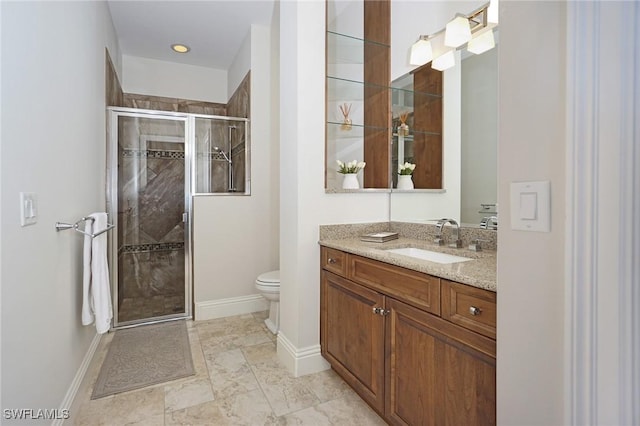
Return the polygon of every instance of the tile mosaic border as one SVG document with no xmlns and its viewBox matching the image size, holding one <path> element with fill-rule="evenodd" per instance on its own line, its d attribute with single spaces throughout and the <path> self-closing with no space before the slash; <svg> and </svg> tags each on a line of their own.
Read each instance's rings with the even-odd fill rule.
<svg viewBox="0 0 640 426">
<path fill-rule="evenodd" d="M 167 159 L 185 159 L 185 151 L 161 150 L 143 150 L 127 149 L 123 149 L 122 154 L 122 158 L 144 158 Z"/>
<path fill-rule="evenodd" d="M 167 243 L 153 243 L 133 245 L 126 245 L 122 246 L 119 250 L 119 254 L 127 253 L 128 254 L 135 253 L 152 252 L 163 251 L 184 250 L 184 242 L 169 242 Z"/>
</svg>

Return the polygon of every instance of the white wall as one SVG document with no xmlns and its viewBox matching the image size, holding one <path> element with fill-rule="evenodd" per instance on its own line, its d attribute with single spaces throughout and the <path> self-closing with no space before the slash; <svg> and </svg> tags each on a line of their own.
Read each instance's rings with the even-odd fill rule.
<svg viewBox="0 0 640 426">
<path fill-rule="evenodd" d="M 230 99 L 246 75 L 251 70 L 252 60 L 252 42 L 253 38 L 251 29 L 247 34 L 230 67 L 227 73 L 227 99 Z"/>
<path fill-rule="evenodd" d="M 321 0 L 300 2 L 280 2 L 280 9 L 280 226 L 281 314 L 281 332 L 278 337 L 278 356 L 294 374 L 303 374 L 326 367 L 319 356 L 319 275 L 320 265 L 317 227 L 321 224 L 388 221 L 388 193 L 326 194 L 324 190 L 324 118 L 325 92 L 324 55 L 318 55 L 325 50 L 325 2 Z"/>
<path fill-rule="evenodd" d="M 499 71 L 498 199 L 501 207 L 498 256 L 497 391 L 497 424 L 559 425 L 564 423 L 564 363 L 565 211 L 565 118 L 566 21 L 566 3 L 562 1 L 546 2 L 510 2 L 501 2 Z M 512 231 L 508 211 L 510 182 L 551 180 L 551 233 Z M 524 21 L 531 28 L 544 28 L 544 31 L 522 31 Z"/>
<path fill-rule="evenodd" d="M 122 76 L 121 82 L 123 91 L 127 93 L 140 94 L 202 101 L 218 103 L 226 103 L 229 98 L 227 94 L 227 71 L 223 70 L 164 61 L 127 55 L 123 55 Z"/>
<path fill-rule="evenodd" d="M 84 327 L 80 325 L 82 270 L 82 236 L 74 231 L 55 232 L 55 221 L 74 221 L 94 211 L 104 211 L 105 205 L 105 156 L 105 46 L 108 46 L 116 66 L 120 63 L 118 46 L 107 6 L 102 2 L 2 2 L 2 132 L 1 136 L 2 272 L 2 408 L 59 408 L 68 395 L 77 372 L 96 334 L 93 326 Z M 21 191 L 36 192 L 38 197 L 38 223 L 22 229 L 19 217 L 19 195 Z"/>
<path fill-rule="evenodd" d="M 271 147 L 272 151 L 271 162 L 272 167 L 271 174 L 271 180 L 274 184 L 271 189 L 271 200 L 272 208 L 275 213 L 271 218 L 270 228 L 275 234 L 273 237 L 278 253 L 278 259 L 280 259 L 280 175 L 281 171 L 280 162 L 280 122 L 279 118 L 280 104 L 280 11 L 280 2 L 275 2 L 270 31 L 271 42 L 270 51 L 271 79 L 270 83 L 271 91 L 270 111 L 272 111 L 271 120 Z"/>
<path fill-rule="evenodd" d="M 251 63 L 251 196 L 199 196 L 194 199 L 194 294 L 196 305 L 196 319 L 203 319 L 250 310 L 259 310 L 255 306 L 265 308 L 266 304 L 254 287 L 255 278 L 261 273 L 278 269 L 279 256 L 278 249 L 278 228 L 273 226 L 278 215 L 278 205 L 273 201 L 277 194 L 277 176 L 273 171 L 277 164 L 277 140 L 272 139 L 271 89 L 272 85 L 270 27 L 252 26 L 249 49 L 241 49 L 250 59 L 237 56 L 231 70 L 245 70 L 236 63 Z M 224 308 L 233 303 L 237 308 Z"/>
</svg>

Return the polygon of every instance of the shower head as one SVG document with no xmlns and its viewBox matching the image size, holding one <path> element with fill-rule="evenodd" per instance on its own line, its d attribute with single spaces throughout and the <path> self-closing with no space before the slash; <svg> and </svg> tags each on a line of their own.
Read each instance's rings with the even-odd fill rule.
<svg viewBox="0 0 640 426">
<path fill-rule="evenodd" d="M 231 163 L 231 160 L 227 155 L 224 150 L 217 146 L 214 146 L 213 149 L 216 152 L 220 153 L 224 158 L 227 162 Z"/>
</svg>

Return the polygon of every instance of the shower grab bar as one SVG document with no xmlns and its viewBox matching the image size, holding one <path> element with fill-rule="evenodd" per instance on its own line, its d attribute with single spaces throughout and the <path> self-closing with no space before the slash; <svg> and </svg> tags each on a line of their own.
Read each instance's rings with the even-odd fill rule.
<svg viewBox="0 0 640 426">
<path fill-rule="evenodd" d="M 94 238 L 116 227 L 115 225 L 107 223 L 107 227 L 106 228 L 95 233 L 88 233 L 80 229 L 79 226 L 80 223 L 88 221 L 94 221 L 95 219 L 91 217 L 84 217 L 72 224 L 61 222 L 56 222 L 55 227 L 58 232 L 63 230 L 72 229 L 83 234 Z"/>
</svg>

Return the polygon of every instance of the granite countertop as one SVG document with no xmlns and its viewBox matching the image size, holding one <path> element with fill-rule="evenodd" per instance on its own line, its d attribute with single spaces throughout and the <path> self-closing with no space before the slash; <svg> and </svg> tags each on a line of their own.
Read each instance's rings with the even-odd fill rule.
<svg viewBox="0 0 640 426">
<path fill-rule="evenodd" d="M 497 292 L 496 277 L 496 252 L 488 250 L 477 252 L 463 248 L 452 248 L 440 246 L 425 240 L 402 237 L 398 239 L 383 243 L 364 242 L 357 238 L 320 239 L 319 245 L 336 249 L 413 270 L 495 292 Z M 474 260 L 449 264 L 442 264 L 388 252 L 384 250 L 405 247 L 412 247 L 464 257 L 472 258 Z"/>
</svg>

